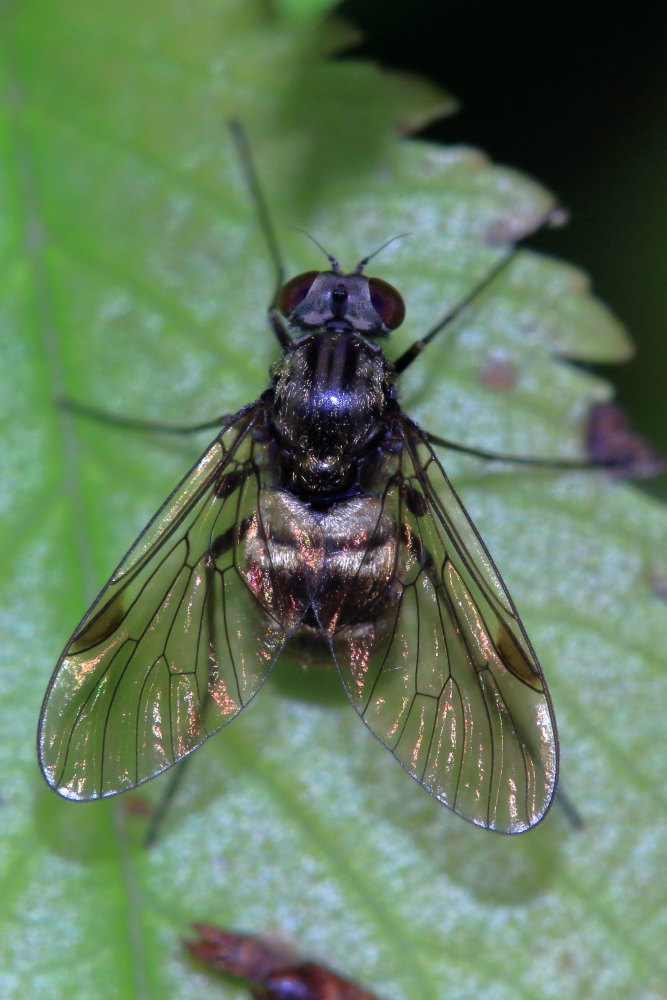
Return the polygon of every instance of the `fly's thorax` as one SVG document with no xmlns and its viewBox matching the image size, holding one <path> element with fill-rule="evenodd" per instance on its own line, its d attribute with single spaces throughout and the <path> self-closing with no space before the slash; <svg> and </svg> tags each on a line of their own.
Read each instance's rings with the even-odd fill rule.
<svg viewBox="0 0 667 1000">
<path fill-rule="evenodd" d="M 275 377 L 273 421 L 280 448 L 280 460 L 287 483 L 300 492 L 331 496 L 353 487 L 360 462 L 368 453 L 379 433 L 391 398 L 391 377 L 384 356 L 378 348 L 351 332 L 319 332 L 300 338 L 285 356 Z"/>
</svg>

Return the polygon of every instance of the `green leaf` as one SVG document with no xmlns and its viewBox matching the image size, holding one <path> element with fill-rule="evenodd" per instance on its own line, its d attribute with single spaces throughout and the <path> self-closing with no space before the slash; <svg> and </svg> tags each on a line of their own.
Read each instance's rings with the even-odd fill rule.
<svg viewBox="0 0 667 1000">
<path fill-rule="evenodd" d="M 76 806 L 52 795 L 37 773 L 33 737 L 41 695 L 62 643 L 119 558 L 206 441 L 165 440 L 74 419 L 54 405 L 63 396 L 147 419 L 189 423 L 234 410 L 260 393 L 278 353 L 263 316 L 274 278 L 224 122 L 238 117 L 249 134 L 291 271 L 319 267 L 320 255 L 292 224 L 306 229 L 350 265 L 399 232 L 413 234 L 385 249 L 373 266 L 406 294 L 409 321 L 389 350 L 398 353 L 473 286 L 502 252 L 497 237 L 530 229 L 551 201 L 539 186 L 465 148 L 442 149 L 397 137 L 454 104 L 421 81 L 380 72 L 368 63 L 327 58 L 352 36 L 345 28 L 285 2 L 274 16 L 260 0 L 171 0 L 28 1 L 0 5 L 0 211 L 3 461 L 0 789 L 2 796 L 0 994 L 8 1000 L 240 997 L 246 992 L 193 966 L 179 944 L 193 919 L 281 935 L 391 999 L 659 997 L 664 983 L 665 796 L 662 777 L 666 675 L 658 656 L 667 645 L 663 508 L 607 477 L 497 468 L 455 455 L 446 462 L 513 591 L 549 678 L 560 723 L 564 787 L 585 822 L 575 831 L 557 807 L 536 832 L 506 839 L 471 828 L 427 797 L 364 730 L 328 672 L 308 675 L 287 660 L 240 720 L 195 755 L 157 847 L 143 850 L 140 803 L 160 796 L 165 780 L 112 802 Z M 578 455 L 589 403 L 609 397 L 609 387 L 561 359 L 621 360 L 629 351 L 622 331 L 570 267 L 526 252 L 403 379 L 402 402 L 429 429 L 462 442 L 519 453 Z"/>
</svg>

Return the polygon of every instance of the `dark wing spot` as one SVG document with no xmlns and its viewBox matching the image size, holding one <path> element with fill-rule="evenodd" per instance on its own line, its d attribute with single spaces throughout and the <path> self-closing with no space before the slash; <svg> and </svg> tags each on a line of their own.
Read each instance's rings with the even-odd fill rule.
<svg viewBox="0 0 667 1000">
<path fill-rule="evenodd" d="M 216 560 L 222 555 L 229 551 L 233 545 L 235 536 L 235 529 L 233 525 L 223 533 L 217 536 L 212 542 L 209 550 L 209 554 L 212 560 Z"/>
<path fill-rule="evenodd" d="M 432 560 L 426 551 L 419 536 L 408 530 L 405 524 L 400 528 L 400 540 L 406 547 L 410 553 L 424 569 L 427 565 L 433 566 Z"/>
<path fill-rule="evenodd" d="M 402 497 L 406 505 L 411 513 L 418 517 L 422 517 L 428 512 L 428 504 L 422 492 L 416 488 L 409 486 L 407 483 L 402 485 Z"/>
<path fill-rule="evenodd" d="M 243 478 L 239 472 L 235 471 L 222 476 L 218 480 L 215 484 L 213 491 L 215 496 L 220 499 L 225 499 L 231 495 L 238 487 L 243 480 Z"/>
<path fill-rule="evenodd" d="M 109 637 L 115 632 L 123 620 L 125 614 L 121 599 L 121 594 L 117 594 L 101 611 L 88 622 L 84 624 L 81 628 L 73 637 L 68 648 L 68 655 L 76 654 L 94 646 Z"/>
<path fill-rule="evenodd" d="M 541 678 L 511 633 L 502 622 L 497 622 L 497 631 L 494 638 L 497 652 L 505 666 L 520 680 L 540 693 L 545 689 Z"/>
</svg>

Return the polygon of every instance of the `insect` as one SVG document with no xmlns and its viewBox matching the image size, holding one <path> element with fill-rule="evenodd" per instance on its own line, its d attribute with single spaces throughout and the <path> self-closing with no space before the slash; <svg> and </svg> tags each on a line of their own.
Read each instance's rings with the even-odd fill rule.
<svg viewBox="0 0 667 1000">
<path fill-rule="evenodd" d="M 286 282 L 251 161 L 246 158 L 248 175 L 279 276 L 268 319 L 283 352 L 268 388 L 253 402 L 220 422 L 222 429 L 135 542 L 69 640 L 48 686 L 39 723 L 38 746 L 41 768 L 48 784 L 64 797 L 81 800 L 110 796 L 141 784 L 180 761 L 240 713 L 259 690 L 285 647 L 309 660 L 336 665 L 350 701 L 368 728 L 426 790 L 469 822 L 503 833 L 523 832 L 538 823 L 550 805 L 557 783 L 558 745 L 553 709 L 543 674 L 507 589 L 436 455 L 434 444 L 492 457 L 427 434 L 399 407 L 398 377 L 471 298 L 472 294 L 392 363 L 379 345 L 405 318 L 402 297 L 387 281 L 365 275 L 370 256 L 346 274 L 329 254 L 329 270 L 305 272 Z M 511 254 L 486 277 L 484 287 L 505 266 Z"/>
<path fill-rule="evenodd" d="M 199 936 L 198 940 L 186 943 L 192 956 L 223 972 L 246 981 L 252 988 L 252 995 L 258 1000 L 357 1000 L 378 1000 L 378 998 L 324 966 L 313 962 L 300 960 L 283 949 L 253 935 L 223 930 L 210 925 L 195 924 L 194 928 Z"/>
</svg>

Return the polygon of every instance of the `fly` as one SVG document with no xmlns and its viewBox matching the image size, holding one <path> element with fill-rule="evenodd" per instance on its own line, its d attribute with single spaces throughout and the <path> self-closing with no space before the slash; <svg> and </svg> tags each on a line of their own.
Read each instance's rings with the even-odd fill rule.
<svg viewBox="0 0 667 1000">
<path fill-rule="evenodd" d="M 434 445 L 458 446 L 426 433 L 399 407 L 397 379 L 427 345 L 510 260 L 515 247 L 468 297 L 393 362 L 386 358 L 380 344 L 402 323 L 405 311 L 400 293 L 384 280 L 364 274 L 370 256 L 346 273 L 329 254 L 329 270 L 305 272 L 285 282 L 273 232 L 241 132 L 234 132 L 280 279 L 268 316 L 283 353 L 268 387 L 256 401 L 216 423 L 222 429 L 132 546 L 66 645 L 44 698 L 38 733 L 39 760 L 47 783 L 62 796 L 77 800 L 104 798 L 138 786 L 183 759 L 243 710 L 259 690 L 286 646 L 310 660 L 335 664 L 350 701 L 367 727 L 428 792 L 468 821 L 496 831 L 516 834 L 537 825 L 550 806 L 558 780 L 558 745 L 554 715 L 543 673 L 509 594 L 485 546 L 435 454 Z M 503 457 L 458 447 L 484 457 Z"/>
</svg>

